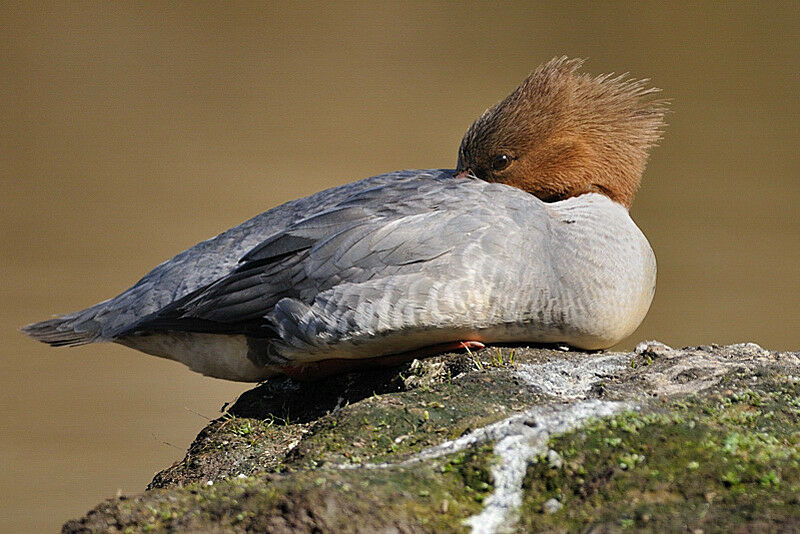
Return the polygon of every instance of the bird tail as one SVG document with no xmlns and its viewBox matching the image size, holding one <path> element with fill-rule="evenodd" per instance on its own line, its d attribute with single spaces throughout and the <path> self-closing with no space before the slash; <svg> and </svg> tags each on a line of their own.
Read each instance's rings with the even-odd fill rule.
<svg viewBox="0 0 800 534">
<path fill-rule="evenodd" d="M 22 332 L 37 340 L 53 346 L 77 346 L 97 341 L 101 336 L 101 326 L 93 321 L 85 321 L 82 311 L 77 313 L 60 316 L 55 318 L 27 325 L 21 328 Z"/>
</svg>

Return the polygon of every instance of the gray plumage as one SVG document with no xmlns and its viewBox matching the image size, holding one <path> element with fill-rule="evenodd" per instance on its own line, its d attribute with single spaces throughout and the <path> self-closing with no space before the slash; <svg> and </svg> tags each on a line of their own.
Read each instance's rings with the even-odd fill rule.
<svg viewBox="0 0 800 534">
<path fill-rule="evenodd" d="M 649 308 L 655 281 L 655 260 L 648 244 L 623 207 L 596 193 L 547 204 L 520 189 L 470 178 L 453 178 L 453 170 L 399 171 L 376 176 L 284 204 L 189 249 L 155 268 L 123 294 L 87 309 L 25 327 L 27 334 L 53 345 L 72 345 L 110 340 L 183 362 L 204 374 L 237 380 L 258 380 L 275 373 L 281 365 L 335 358 L 366 358 L 459 340 L 561 342 L 584 348 L 603 348 L 632 332 Z"/>
</svg>

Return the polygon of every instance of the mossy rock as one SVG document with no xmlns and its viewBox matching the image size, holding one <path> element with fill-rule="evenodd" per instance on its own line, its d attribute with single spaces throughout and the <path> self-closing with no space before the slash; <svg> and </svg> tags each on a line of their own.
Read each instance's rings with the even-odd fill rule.
<svg viewBox="0 0 800 534">
<path fill-rule="evenodd" d="M 126 532 L 179 530 L 210 532 L 359 532 L 626 531 L 800 531 L 800 354 L 768 352 L 753 344 L 675 350 L 655 342 L 642 344 L 632 353 L 591 354 L 543 348 L 492 348 L 468 354 L 448 354 L 392 368 L 337 376 L 313 383 L 273 380 L 245 393 L 223 416 L 201 431 L 184 460 L 158 474 L 144 494 L 107 500 L 81 519 L 66 523 L 64 532 Z"/>
</svg>

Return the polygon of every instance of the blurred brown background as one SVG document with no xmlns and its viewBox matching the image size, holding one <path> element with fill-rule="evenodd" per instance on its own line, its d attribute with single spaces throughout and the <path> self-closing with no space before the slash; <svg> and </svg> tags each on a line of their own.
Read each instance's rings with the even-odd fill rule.
<svg viewBox="0 0 800 534">
<path fill-rule="evenodd" d="M 645 323 L 622 347 L 653 337 L 673 345 L 752 341 L 774 349 L 800 349 L 800 199 L 798 3 L 750 5 L 706 3 L 702 8 L 656 4 L 602 3 L 566 10 L 538 3 L 500 7 L 475 4 L 252 4 L 158 4 L 141 5 L 83 4 L 59 7 L 3 3 L 0 9 L 0 172 L 2 177 L 0 319 L 2 329 L 0 475 L 0 531 L 52 529 L 115 492 L 140 492 L 155 472 L 178 459 L 205 422 L 248 386 L 204 378 L 179 365 L 108 344 L 58 351 L 24 338 L 16 329 L 22 324 L 81 308 L 117 294 L 158 263 L 189 246 L 284 201 L 348 181 L 399 168 L 453 167 L 461 134 L 479 113 L 510 91 L 532 68 L 556 55 L 587 57 L 586 72 L 630 71 L 635 77 L 648 77 L 674 102 L 666 137 L 653 155 L 632 214 L 655 248 L 660 268 L 657 295 Z"/>
</svg>

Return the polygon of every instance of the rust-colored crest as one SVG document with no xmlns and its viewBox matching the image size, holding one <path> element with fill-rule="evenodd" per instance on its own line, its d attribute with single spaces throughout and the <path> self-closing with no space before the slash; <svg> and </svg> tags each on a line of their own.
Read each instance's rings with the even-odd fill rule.
<svg viewBox="0 0 800 534">
<path fill-rule="evenodd" d="M 563 57 L 554 59 L 536 69 L 506 99 L 487 110 L 470 127 L 463 139 L 459 151 L 458 170 L 469 170 L 481 179 L 505 183 L 525 190 L 546 201 L 555 201 L 589 192 L 600 192 L 629 208 L 645 168 L 649 149 L 660 139 L 668 102 L 647 97 L 660 90 L 647 87 L 647 80 L 632 80 L 623 75 L 603 75 L 595 77 L 576 73 L 584 60 Z"/>
</svg>

